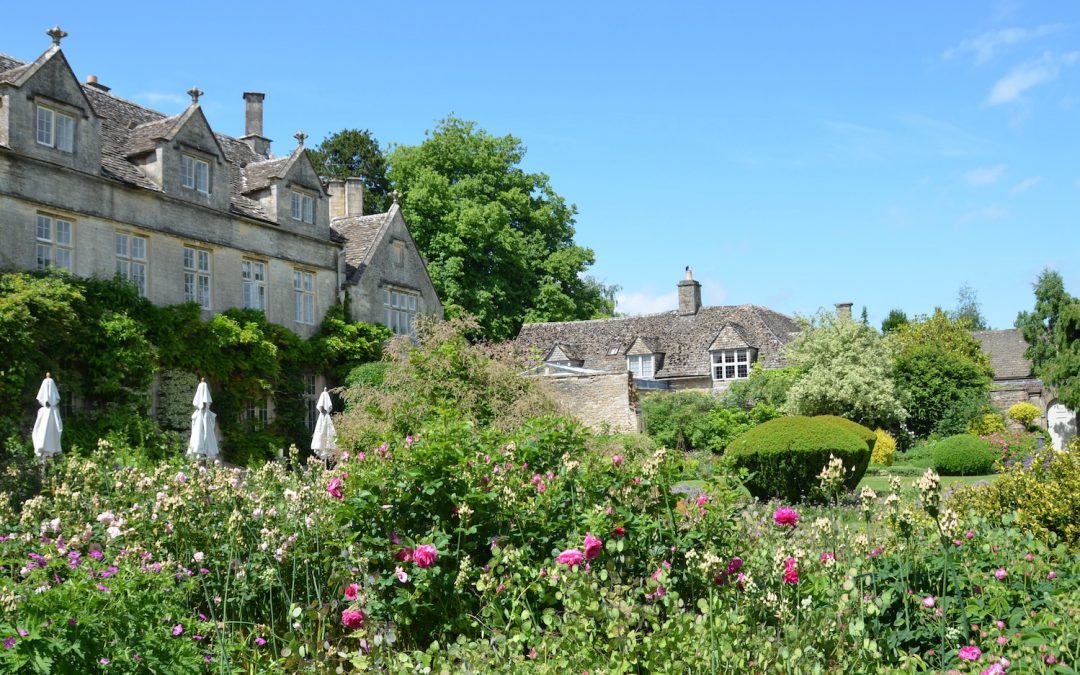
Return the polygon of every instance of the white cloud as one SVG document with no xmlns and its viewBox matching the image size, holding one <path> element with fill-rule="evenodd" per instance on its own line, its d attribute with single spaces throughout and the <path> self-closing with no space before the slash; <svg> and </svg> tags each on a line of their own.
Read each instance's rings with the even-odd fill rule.
<svg viewBox="0 0 1080 675">
<path fill-rule="evenodd" d="M 678 309 L 678 291 L 673 282 L 671 292 L 657 292 L 653 286 L 648 286 L 642 291 L 624 291 L 617 294 L 616 299 L 616 312 L 625 315 L 638 315 L 659 313 Z M 718 305 L 723 303 L 726 297 L 726 293 L 720 284 L 710 279 L 699 279 L 702 286 L 702 302 L 704 306 Z"/>
<path fill-rule="evenodd" d="M 993 58 L 995 52 L 1002 47 L 1023 42 L 1055 32 L 1063 27 L 1061 24 L 1046 24 L 1031 29 L 1021 28 L 1009 28 L 985 33 L 963 41 L 943 53 L 942 57 L 947 60 L 966 53 L 973 53 L 975 64 L 984 64 Z"/>
<path fill-rule="evenodd" d="M 1076 52 L 1070 52 L 1059 57 L 1048 52 L 1039 59 L 1015 66 L 1009 73 L 995 83 L 987 99 L 986 104 L 992 106 L 1008 103 L 1015 101 L 1027 90 L 1040 84 L 1056 79 L 1062 67 L 1074 65 L 1080 55 Z"/>
<path fill-rule="evenodd" d="M 999 204 L 991 204 L 991 205 L 971 211 L 961 215 L 958 221 L 960 225 L 966 225 L 978 221 L 990 221 L 1003 219 L 1009 215 L 1008 209 L 1004 206 Z"/>
<path fill-rule="evenodd" d="M 1004 173 L 1007 168 L 1002 163 L 995 166 L 978 167 L 964 174 L 964 180 L 970 185 L 974 186 L 989 185 L 998 181 Z"/>
<path fill-rule="evenodd" d="M 1009 195 L 1014 196 L 1020 194 L 1036 186 L 1043 180 L 1042 177 L 1028 177 L 1019 182 L 1010 190 Z"/>
</svg>

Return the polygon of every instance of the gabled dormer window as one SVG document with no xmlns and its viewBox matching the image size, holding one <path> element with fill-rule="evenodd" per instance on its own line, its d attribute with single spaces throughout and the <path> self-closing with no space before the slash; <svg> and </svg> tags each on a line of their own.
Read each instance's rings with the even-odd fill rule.
<svg viewBox="0 0 1080 675">
<path fill-rule="evenodd" d="M 209 163 L 191 156 L 184 154 L 181 158 L 182 187 L 195 190 L 204 194 L 209 194 L 210 190 L 210 171 Z"/>
<path fill-rule="evenodd" d="M 636 379 L 652 379 L 654 376 L 654 355 L 649 354 L 643 355 L 629 355 L 627 358 L 627 365 L 628 369 Z"/>
<path fill-rule="evenodd" d="M 69 153 L 73 152 L 75 118 L 43 106 L 37 106 L 36 139 L 39 144 Z"/>
<path fill-rule="evenodd" d="M 741 348 L 717 350 L 712 352 L 712 371 L 714 380 L 723 381 L 745 379 L 749 378 L 750 368 L 754 358 L 754 348 Z"/>
<path fill-rule="evenodd" d="M 295 191 L 291 192 L 291 215 L 292 219 L 311 224 L 314 224 L 314 199 L 312 196 Z"/>
</svg>

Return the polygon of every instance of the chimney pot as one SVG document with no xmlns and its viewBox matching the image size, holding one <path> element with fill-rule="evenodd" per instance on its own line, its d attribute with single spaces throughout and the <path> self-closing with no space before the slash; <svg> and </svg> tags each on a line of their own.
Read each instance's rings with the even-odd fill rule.
<svg viewBox="0 0 1080 675">
<path fill-rule="evenodd" d="M 243 139 L 255 153 L 269 158 L 271 141 L 263 136 L 263 102 L 266 94 L 258 92 L 244 92 L 243 96 L 245 103 L 245 134 Z"/>
<path fill-rule="evenodd" d="M 349 177 L 345 179 L 345 211 L 347 216 L 363 216 L 363 186 L 362 179 L 358 177 Z"/>
<path fill-rule="evenodd" d="M 98 77 L 95 75 L 91 74 L 87 76 L 86 84 L 87 85 L 104 92 L 108 92 L 111 88 L 100 83 L 99 84 Z"/>
</svg>

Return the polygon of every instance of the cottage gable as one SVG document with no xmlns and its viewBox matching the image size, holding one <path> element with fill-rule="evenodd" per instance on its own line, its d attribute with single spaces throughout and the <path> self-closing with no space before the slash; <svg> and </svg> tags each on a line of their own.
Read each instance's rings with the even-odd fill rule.
<svg viewBox="0 0 1080 675">
<path fill-rule="evenodd" d="M 7 57 L 0 66 L 11 66 L 0 73 L 0 145 L 37 159 L 90 173 L 99 173 L 101 165 L 100 120 L 61 49 L 54 45 L 33 62 L 25 65 Z"/>
<path fill-rule="evenodd" d="M 728 324 L 719 332 L 708 348 L 708 351 L 715 351 L 733 349 L 744 349 L 752 346 L 736 326 L 732 324 Z"/>
</svg>

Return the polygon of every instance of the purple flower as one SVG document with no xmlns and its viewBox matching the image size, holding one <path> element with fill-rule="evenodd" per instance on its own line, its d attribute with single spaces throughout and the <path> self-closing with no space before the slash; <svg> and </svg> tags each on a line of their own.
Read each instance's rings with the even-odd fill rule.
<svg viewBox="0 0 1080 675">
<path fill-rule="evenodd" d="M 3 645 L 5 649 L 9 649 L 14 648 L 17 639 L 13 636 L 8 636 L 3 640 Z"/>
<path fill-rule="evenodd" d="M 98 582 L 97 586 L 98 590 L 102 591 L 103 592 L 108 592 L 110 591 L 109 587 L 105 586 Z"/>
<path fill-rule="evenodd" d="M 174 637 L 179 636 L 185 631 L 182 625 L 178 623 L 173 627 L 171 632 Z"/>
<path fill-rule="evenodd" d="M 102 665 L 107 665 L 110 663 L 110 659 L 106 658 L 107 657 L 103 657 L 99 659 L 99 663 Z"/>
<path fill-rule="evenodd" d="M 17 629 L 18 635 L 24 637 L 28 636 L 29 635 L 29 631 L 25 629 Z"/>
<path fill-rule="evenodd" d="M 94 549 L 89 552 L 89 555 L 96 560 L 102 560 L 104 557 L 103 553 L 98 549 Z"/>
<path fill-rule="evenodd" d="M 259 636 L 260 637 L 256 637 L 254 641 L 258 646 L 262 646 L 266 644 L 268 642 L 263 637 Z"/>
</svg>

